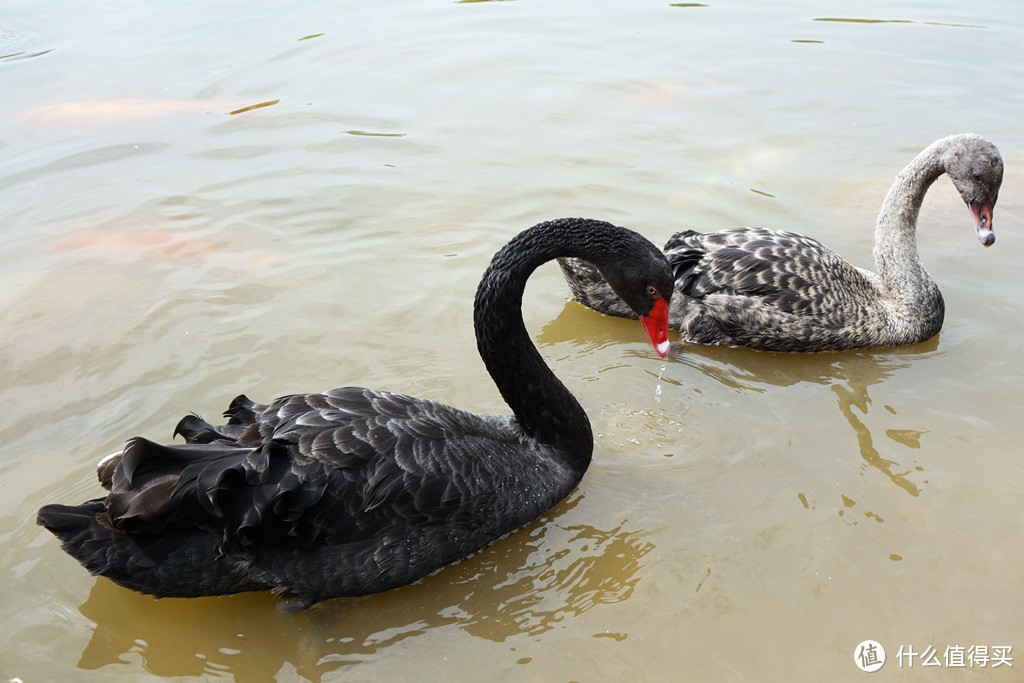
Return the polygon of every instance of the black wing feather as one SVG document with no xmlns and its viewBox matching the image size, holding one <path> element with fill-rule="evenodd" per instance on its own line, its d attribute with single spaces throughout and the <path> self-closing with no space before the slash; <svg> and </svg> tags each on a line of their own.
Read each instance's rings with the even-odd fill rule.
<svg viewBox="0 0 1024 683">
<path fill-rule="evenodd" d="M 160 595 L 202 595 L 264 588 L 297 596 L 302 606 L 336 595 L 357 595 L 405 584 L 476 549 L 535 518 L 572 489 L 579 477 L 547 446 L 524 443 L 512 417 L 476 415 L 430 401 L 349 386 L 321 394 L 291 395 L 261 406 L 240 395 L 225 412 L 229 424 L 215 427 L 192 415 L 184 418 L 176 431 L 189 439 L 185 445 L 164 446 L 141 438 L 131 440 L 114 468 L 109 496 L 83 516 L 63 506 L 45 506 L 38 517 L 86 567 L 131 588 Z M 495 491 L 508 491 L 504 500 L 495 496 Z"/>
</svg>

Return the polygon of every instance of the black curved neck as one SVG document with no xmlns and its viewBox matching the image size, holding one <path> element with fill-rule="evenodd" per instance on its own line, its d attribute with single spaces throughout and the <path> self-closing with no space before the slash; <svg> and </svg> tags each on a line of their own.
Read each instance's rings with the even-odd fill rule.
<svg viewBox="0 0 1024 683">
<path fill-rule="evenodd" d="M 577 400 L 548 367 L 528 335 L 522 316 L 521 305 L 527 279 L 540 264 L 561 256 L 578 257 L 593 262 L 601 262 L 613 256 L 614 247 L 630 232 L 607 223 L 586 219 L 562 219 L 539 224 L 521 233 L 496 254 L 482 279 L 476 294 L 474 320 L 478 350 L 493 380 L 527 436 L 562 450 L 574 465 L 585 469 L 592 457 L 593 437 L 588 417 Z"/>
</svg>

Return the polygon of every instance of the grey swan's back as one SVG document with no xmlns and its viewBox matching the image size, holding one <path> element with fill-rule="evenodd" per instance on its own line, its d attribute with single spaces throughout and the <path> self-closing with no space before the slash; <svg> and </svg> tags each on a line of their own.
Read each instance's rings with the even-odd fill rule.
<svg viewBox="0 0 1024 683">
<path fill-rule="evenodd" d="M 916 244 L 916 222 L 927 188 L 946 172 L 970 210 L 980 242 L 987 247 L 994 243 L 992 216 L 1003 174 L 1003 163 L 995 145 L 976 135 L 966 134 L 942 138 L 929 146 L 898 174 L 883 203 L 876 225 L 873 251 L 878 274 L 856 267 L 811 237 L 763 228 L 739 228 L 704 234 L 693 231 L 677 232 L 664 247 L 676 275 L 676 293 L 671 312 L 671 326 L 681 331 L 683 340 L 698 344 L 740 346 L 769 351 L 820 351 L 916 344 L 937 334 L 943 323 L 944 305 L 940 290 L 919 259 Z M 605 314 L 633 317 L 593 266 L 580 259 L 560 259 L 561 268 L 575 299 Z"/>
<path fill-rule="evenodd" d="M 190 597 L 266 589 L 293 598 L 284 608 L 299 609 L 328 598 L 374 593 L 410 583 L 472 553 L 548 511 L 579 483 L 592 458 L 593 436 L 586 412 L 546 365 L 526 331 L 520 308 L 526 281 L 536 266 L 560 256 L 580 257 L 596 264 L 643 323 L 662 358 L 668 353 L 668 306 L 674 289 L 671 270 L 661 250 L 636 233 L 601 221 L 563 219 L 540 224 L 519 234 L 495 255 L 478 288 L 473 312 L 478 348 L 488 371 L 515 415 L 480 415 L 421 398 L 355 387 L 283 397 L 263 406 L 239 395 L 226 411 L 227 425 L 213 426 L 192 415 L 183 419 L 174 432 L 185 437 L 184 445 L 160 445 L 136 436 L 121 453 L 101 460 L 97 473 L 108 494 L 77 506 L 45 505 L 37 518 L 86 569 L 131 589 L 164 597 Z"/>
</svg>

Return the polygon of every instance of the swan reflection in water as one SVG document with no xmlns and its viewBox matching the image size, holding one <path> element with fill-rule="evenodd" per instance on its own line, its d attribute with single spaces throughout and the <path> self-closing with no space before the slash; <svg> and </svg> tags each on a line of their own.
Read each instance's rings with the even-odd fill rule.
<svg viewBox="0 0 1024 683">
<path fill-rule="evenodd" d="M 922 488 L 908 477 L 911 472 L 922 471 L 920 466 L 908 466 L 892 458 L 890 449 L 876 445 L 875 436 L 865 420 L 872 402 L 868 391 L 871 386 L 884 382 L 897 372 L 934 352 L 938 348 L 939 340 L 937 336 L 914 345 L 882 349 L 816 353 L 770 353 L 741 348 L 704 346 L 687 344 L 675 346 L 668 372 L 658 376 L 655 381 L 667 385 L 661 397 L 670 396 L 674 385 L 676 392 L 694 387 L 694 369 L 717 383 L 744 393 L 768 394 L 772 387 L 787 387 L 805 383 L 829 386 L 834 396 L 840 413 L 853 431 L 860 455 L 866 464 L 878 471 L 908 494 L 918 497 Z M 618 347 L 630 340 L 628 333 L 633 329 L 629 322 L 609 316 L 598 315 L 574 301 L 569 301 L 558 316 L 545 326 L 536 339 L 541 346 L 572 342 L 574 357 L 604 347 Z M 885 435 L 900 446 L 915 449 L 920 448 L 921 431 L 910 429 L 887 429 Z M 794 413 L 791 424 L 795 424 L 804 416 Z M 887 412 L 897 414 L 895 408 L 886 405 Z M 670 411 L 669 404 L 662 402 L 661 408 Z M 647 373 L 654 377 L 655 373 L 648 368 Z M 620 357 L 630 355 L 619 351 Z M 801 407 L 794 403 L 794 411 Z"/>
<path fill-rule="evenodd" d="M 607 529 L 577 522 L 586 508 L 573 511 L 585 496 L 578 491 L 539 520 L 469 558 L 415 584 L 367 597 L 331 600 L 295 615 L 277 613 L 278 598 L 262 592 L 211 598 L 158 600 L 119 587 L 99 577 L 79 611 L 96 625 L 77 666 L 87 670 L 138 660 L 150 673 L 162 676 L 232 675 L 238 680 L 271 680 L 281 671 L 314 680 L 385 654 L 388 648 L 436 629 L 454 627 L 476 637 L 500 643 L 518 636 L 536 636 L 564 625 L 598 605 L 623 602 L 631 596 L 653 545 L 642 533 L 626 528 L 624 522 Z"/>
<path fill-rule="evenodd" d="M 804 382 L 829 386 L 834 395 L 840 412 L 854 432 L 861 457 L 867 464 L 882 473 L 892 482 L 911 495 L 918 496 L 922 489 L 907 476 L 908 466 L 881 455 L 870 428 L 862 418 L 867 416 L 871 399 L 868 392 L 869 387 L 887 380 L 898 370 L 910 366 L 914 360 L 938 348 L 938 336 L 930 340 L 908 347 L 896 347 L 883 351 L 854 351 L 807 355 L 772 355 L 740 349 L 726 349 L 706 347 L 687 347 L 685 352 L 691 356 L 680 361 L 729 386 L 749 391 L 767 392 L 766 386 L 784 387 Z M 885 433 L 890 439 L 907 447 L 918 448 L 920 432 L 912 429 L 890 430 Z M 884 406 L 891 414 L 897 412 L 890 406 Z"/>
</svg>

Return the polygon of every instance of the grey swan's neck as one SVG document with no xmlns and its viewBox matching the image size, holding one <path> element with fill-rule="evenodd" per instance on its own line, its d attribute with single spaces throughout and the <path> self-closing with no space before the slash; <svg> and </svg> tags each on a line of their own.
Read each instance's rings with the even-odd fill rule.
<svg viewBox="0 0 1024 683">
<path fill-rule="evenodd" d="M 878 276 L 885 287 L 889 298 L 908 305 L 930 297 L 940 297 L 937 286 L 920 260 L 916 242 L 917 219 L 926 193 L 935 180 L 947 172 L 946 160 L 962 136 L 951 136 L 937 141 L 926 148 L 897 175 L 884 200 L 876 222 L 873 251 Z"/>
<path fill-rule="evenodd" d="M 597 264 L 630 258 L 630 251 L 638 249 L 632 232 L 601 221 L 586 219 L 561 219 L 537 225 L 518 235 L 494 256 L 480 283 L 475 297 L 474 322 L 478 350 L 489 373 L 505 401 L 512 410 L 525 436 L 558 449 L 574 467 L 585 470 L 591 459 L 593 448 L 593 435 L 588 417 L 578 401 L 549 368 L 528 335 L 521 311 L 523 293 L 529 276 L 539 265 L 559 257 L 578 257 Z"/>
</svg>

